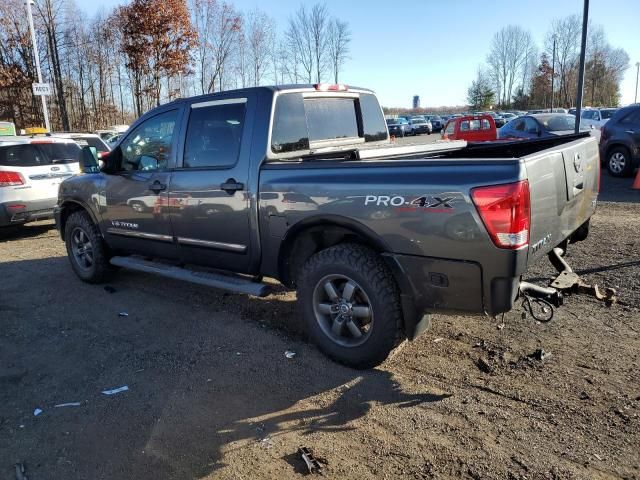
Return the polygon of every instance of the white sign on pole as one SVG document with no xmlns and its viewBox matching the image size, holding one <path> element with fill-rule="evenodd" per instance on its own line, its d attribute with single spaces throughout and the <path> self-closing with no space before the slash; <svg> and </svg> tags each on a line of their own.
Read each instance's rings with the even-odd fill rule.
<svg viewBox="0 0 640 480">
<path fill-rule="evenodd" d="M 32 86 L 34 95 L 45 96 L 51 96 L 52 94 L 52 90 L 50 84 L 46 83 L 33 83 Z"/>
</svg>

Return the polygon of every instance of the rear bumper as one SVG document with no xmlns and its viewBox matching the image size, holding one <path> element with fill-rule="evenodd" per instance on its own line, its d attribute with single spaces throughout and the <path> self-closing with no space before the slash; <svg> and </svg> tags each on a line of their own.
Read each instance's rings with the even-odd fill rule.
<svg viewBox="0 0 640 480">
<path fill-rule="evenodd" d="M 5 226 L 18 225 L 35 221 L 54 218 L 54 208 L 57 202 L 57 198 L 33 201 L 15 201 L 0 203 L 0 226 Z"/>
<path fill-rule="evenodd" d="M 503 277 L 495 272 L 484 272 L 480 264 L 474 262 L 450 260 L 409 255 L 391 254 L 384 255 L 400 286 L 405 320 L 405 328 L 408 339 L 414 339 L 423 329 L 420 323 L 423 315 L 433 313 L 487 315 L 494 316 L 512 309 L 518 296 L 520 277 L 526 269 L 526 250 L 508 252 L 511 256 L 507 273 Z"/>
</svg>

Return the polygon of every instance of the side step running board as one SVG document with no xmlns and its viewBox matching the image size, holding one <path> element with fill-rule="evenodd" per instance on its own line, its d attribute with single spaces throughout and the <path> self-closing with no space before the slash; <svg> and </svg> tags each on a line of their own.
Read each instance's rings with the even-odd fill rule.
<svg viewBox="0 0 640 480">
<path fill-rule="evenodd" d="M 271 293 L 271 289 L 267 284 L 254 282 L 250 280 L 235 276 L 212 272 L 196 271 L 156 262 L 149 261 L 136 257 L 113 256 L 109 262 L 113 265 L 133 270 L 159 275 L 168 278 L 190 282 L 236 293 L 241 293 L 259 297 L 265 297 Z"/>
</svg>

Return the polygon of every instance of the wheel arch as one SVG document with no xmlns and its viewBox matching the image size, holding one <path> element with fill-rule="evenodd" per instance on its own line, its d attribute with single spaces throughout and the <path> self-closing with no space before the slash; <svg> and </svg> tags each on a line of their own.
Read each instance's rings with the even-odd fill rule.
<svg viewBox="0 0 640 480">
<path fill-rule="evenodd" d="M 338 215 L 324 215 L 306 218 L 293 225 L 286 233 L 280 245 L 278 256 L 278 267 L 279 279 L 287 286 L 295 287 L 295 273 L 304 262 L 312 255 L 323 249 L 345 242 L 358 243 L 366 246 L 379 253 L 389 252 L 390 248 L 382 238 L 368 227 L 352 219 Z"/>
<path fill-rule="evenodd" d="M 59 223 L 59 231 L 62 239 L 64 240 L 65 236 L 65 229 L 66 223 L 69 217 L 74 213 L 78 211 L 84 211 L 89 214 L 90 217 L 96 226 L 98 226 L 99 222 L 91 208 L 88 207 L 85 203 L 75 199 L 68 199 L 63 202 L 61 206 L 60 220 Z"/>
<path fill-rule="evenodd" d="M 626 144 L 624 142 L 618 141 L 619 142 L 612 143 L 608 145 L 606 150 L 604 162 L 607 162 L 610 155 L 612 151 L 618 148 L 622 148 L 626 150 L 629 154 L 631 157 L 631 152 L 632 152 L 631 148 Z"/>
</svg>

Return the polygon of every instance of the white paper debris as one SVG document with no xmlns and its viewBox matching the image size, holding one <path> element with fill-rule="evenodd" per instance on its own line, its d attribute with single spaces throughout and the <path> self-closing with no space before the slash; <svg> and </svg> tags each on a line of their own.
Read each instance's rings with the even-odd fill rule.
<svg viewBox="0 0 640 480">
<path fill-rule="evenodd" d="M 291 359 L 295 357 L 296 356 L 296 352 L 289 350 L 288 350 L 284 352 L 285 357 L 289 359 Z"/>
<path fill-rule="evenodd" d="M 434 343 L 438 343 L 444 340 L 444 338 L 440 337 L 437 338 L 433 340 Z"/>
<path fill-rule="evenodd" d="M 121 387 L 110 390 L 108 390 L 102 391 L 103 394 L 108 395 L 112 395 L 117 394 L 121 392 L 128 391 L 129 389 L 129 387 L 125 385 Z"/>
<path fill-rule="evenodd" d="M 121 312 L 117 315 L 120 317 L 127 317 L 129 316 L 127 312 Z"/>
<path fill-rule="evenodd" d="M 57 404 L 53 407 L 55 408 L 70 407 L 76 406 L 80 406 L 82 404 L 79 402 L 69 402 L 67 403 Z"/>
<path fill-rule="evenodd" d="M 40 415 L 43 411 L 42 409 L 38 408 L 36 408 L 33 413 L 34 416 L 36 416 Z"/>
</svg>

